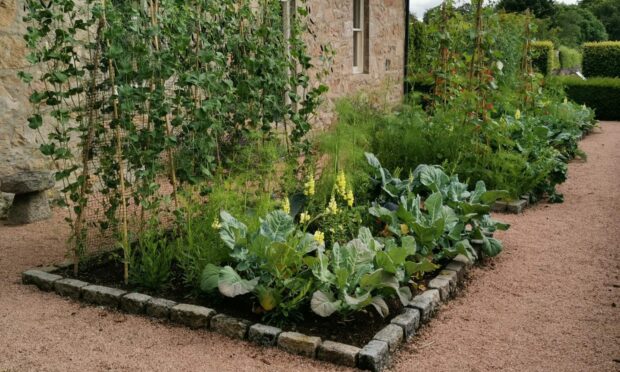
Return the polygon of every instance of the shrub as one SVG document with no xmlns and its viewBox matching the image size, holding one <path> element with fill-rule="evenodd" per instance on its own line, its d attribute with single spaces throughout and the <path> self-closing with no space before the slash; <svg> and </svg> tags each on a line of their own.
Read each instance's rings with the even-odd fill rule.
<svg viewBox="0 0 620 372">
<path fill-rule="evenodd" d="M 578 50 L 574 49 L 564 46 L 559 46 L 559 53 L 560 65 L 562 69 L 566 69 L 570 70 L 577 69 L 581 68 L 582 64 L 582 54 Z"/>
<path fill-rule="evenodd" d="M 603 120 L 616 120 L 620 119 L 620 107 L 617 102 L 620 102 L 620 78 L 595 78 L 584 80 L 577 77 L 563 77 L 557 79 L 565 85 L 565 90 L 568 97 L 576 102 L 592 108 L 596 111 L 596 118 Z"/>
<path fill-rule="evenodd" d="M 550 74 L 554 69 L 556 67 L 557 63 L 555 56 L 554 46 L 551 41 L 540 41 L 532 43 L 533 65 L 534 69 L 543 74 L 546 75 Z"/>
<path fill-rule="evenodd" d="M 583 47 L 583 74 L 589 77 L 620 77 L 620 41 L 611 41 L 607 42 L 601 42 L 585 43 Z"/>
</svg>

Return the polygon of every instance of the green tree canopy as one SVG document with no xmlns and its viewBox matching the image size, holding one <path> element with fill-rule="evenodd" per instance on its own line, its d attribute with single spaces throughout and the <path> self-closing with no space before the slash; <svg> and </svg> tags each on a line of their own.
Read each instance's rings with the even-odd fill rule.
<svg viewBox="0 0 620 372">
<path fill-rule="evenodd" d="M 558 7 L 557 14 L 553 17 L 551 27 L 556 30 L 556 36 L 560 44 L 572 47 L 577 47 L 585 42 L 596 41 L 602 41 L 607 40 L 608 36 L 605 27 L 597 17 L 588 10 L 574 5 L 569 6 L 563 5 Z"/>
<path fill-rule="evenodd" d="M 538 18 L 542 18 L 551 17 L 555 14 L 556 10 L 555 3 L 551 0 L 500 0 L 497 5 L 497 9 L 502 9 L 508 12 L 523 12 L 530 9 L 534 15 Z"/>
<path fill-rule="evenodd" d="M 592 12 L 602 23 L 604 25 L 610 40 L 620 40 L 620 1 L 616 0 L 584 0 L 580 2 L 579 6 Z"/>
</svg>

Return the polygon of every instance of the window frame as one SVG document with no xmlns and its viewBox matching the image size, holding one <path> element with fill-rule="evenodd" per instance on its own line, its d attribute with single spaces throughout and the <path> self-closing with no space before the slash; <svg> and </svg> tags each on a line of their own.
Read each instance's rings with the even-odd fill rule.
<svg viewBox="0 0 620 372">
<path fill-rule="evenodd" d="M 353 0 L 353 21 L 352 25 L 353 43 L 352 47 L 353 51 L 352 67 L 354 74 L 361 74 L 368 73 L 369 47 L 369 0 Z"/>
</svg>

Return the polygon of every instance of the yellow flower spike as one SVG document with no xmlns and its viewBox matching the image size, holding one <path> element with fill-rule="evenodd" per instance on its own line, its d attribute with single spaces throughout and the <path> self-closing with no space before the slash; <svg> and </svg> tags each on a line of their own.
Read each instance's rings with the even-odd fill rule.
<svg viewBox="0 0 620 372">
<path fill-rule="evenodd" d="M 213 221 L 212 225 L 210 226 L 214 229 L 217 230 L 221 229 L 221 224 L 218 217 L 216 217 Z"/>
<path fill-rule="evenodd" d="M 318 230 L 314 233 L 314 237 L 315 241 L 321 245 L 324 245 L 325 243 L 325 237 L 324 233 L 319 230 Z"/>
<path fill-rule="evenodd" d="M 564 99 L 564 104 L 568 104 L 568 100 L 566 96 Z"/>
<path fill-rule="evenodd" d="M 520 120 L 521 118 L 521 112 L 518 108 L 515 113 L 515 118 L 516 120 Z"/>
<path fill-rule="evenodd" d="M 339 210 L 338 207 L 336 200 L 334 195 L 333 194 L 328 205 L 326 209 L 326 212 L 329 214 L 337 214 Z"/>
<path fill-rule="evenodd" d="M 314 174 L 310 174 L 308 180 L 304 185 L 304 195 L 309 196 L 313 196 L 315 193 L 315 185 Z"/>
<path fill-rule="evenodd" d="M 346 188 L 347 184 L 345 172 L 341 170 L 337 176 L 336 181 L 336 187 L 338 192 L 341 196 L 346 197 Z"/>
<path fill-rule="evenodd" d="M 301 224 L 305 224 L 309 222 L 311 220 L 311 216 L 306 212 L 302 212 L 300 215 L 300 222 Z"/>
<path fill-rule="evenodd" d="M 346 196 L 347 204 L 349 207 L 353 207 L 354 201 L 354 195 L 352 190 L 350 189 L 347 194 Z"/>
<path fill-rule="evenodd" d="M 287 214 L 290 214 L 290 202 L 288 197 L 286 196 L 284 199 L 282 206 L 282 210 Z"/>
</svg>

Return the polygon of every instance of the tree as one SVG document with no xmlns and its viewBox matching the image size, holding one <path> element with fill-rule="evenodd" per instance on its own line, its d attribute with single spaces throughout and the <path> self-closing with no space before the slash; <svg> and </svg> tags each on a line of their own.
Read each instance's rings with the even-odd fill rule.
<svg viewBox="0 0 620 372">
<path fill-rule="evenodd" d="M 557 14 L 553 17 L 551 27 L 557 30 L 556 35 L 559 43 L 570 47 L 577 47 L 585 42 L 598 41 L 602 41 L 607 40 L 608 36 L 604 25 L 589 10 L 573 5 L 569 6 L 558 6 Z"/>
<path fill-rule="evenodd" d="M 508 12 L 525 12 L 528 8 L 538 18 L 544 18 L 551 17 L 555 15 L 556 9 L 555 3 L 551 0 L 500 0 L 497 5 L 497 9 L 502 9 Z"/>
<path fill-rule="evenodd" d="M 620 40 L 620 1 L 616 0 L 584 0 L 580 2 L 579 6 L 592 12 L 602 23 L 604 25 L 610 40 Z"/>
</svg>

